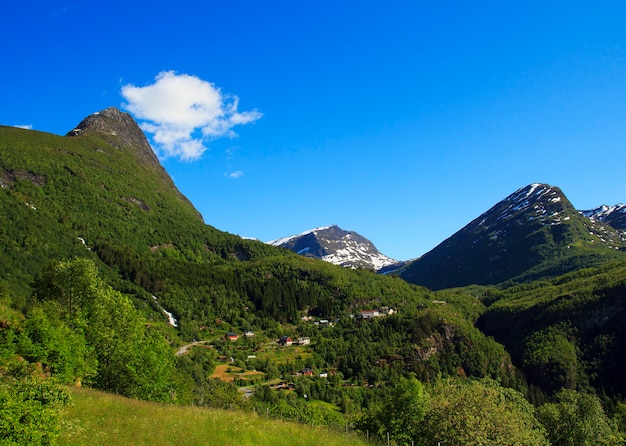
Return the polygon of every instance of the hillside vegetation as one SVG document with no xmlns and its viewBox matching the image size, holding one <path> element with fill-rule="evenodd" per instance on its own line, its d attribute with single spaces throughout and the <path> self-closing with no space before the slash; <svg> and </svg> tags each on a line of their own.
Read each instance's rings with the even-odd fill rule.
<svg viewBox="0 0 626 446">
<path fill-rule="evenodd" d="M 115 409 L 156 410 L 155 420 L 176 432 L 176 441 L 201 439 L 203 433 L 179 427 L 180 417 L 194 419 L 205 413 L 185 406 L 205 406 L 229 411 L 206 413 L 239 421 L 220 421 L 239 443 L 250 441 L 242 420 L 254 420 L 252 431 L 275 418 L 317 427 L 335 426 L 340 432 L 358 430 L 362 436 L 398 444 L 440 441 L 452 444 L 486 444 L 498 437 L 498 444 L 568 444 L 567 432 L 555 442 L 550 428 L 569 415 L 571 426 L 580 426 L 582 439 L 594 438 L 602 444 L 618 444 L 626 409 L 623 403 L 622 303 L 624 295 L 624 265 L 600 254 L 598 266 L 511 287 L 472 286 L 434 291 L 370 271 L 346 269 L 217 230 L 205 223 L 158 163 L 138 126 L 128 115 L 111 108 L 88 118 L 66 137 L 0 126 L 0 355 L 0 401 L 4 409 L 0 432 L 15 443 L 50 444 L 60 432 L 65 442 L 113 438 L 131 414 L 115 415 Z M 73 384 L 167 405 L 151 406 L 81 390 L 73 391 L 74 407 L 61 384 Z M 89 406 L 102 406 L 104 415 L 87 416 Z M 115 422 L 95 431 L 98 416 Z M 136 425 L 154 429 L 137 414 Z M 261 426 L 271 433 L 280 423 Z M 219 444 L 228 444 L 215 429 Z M 136 431 L 137 444 L 146 440 Z M 163 431 L 158 438 L 174 438 Z"/>
<path fill-rule="evenodd" d="M 504 287 L 557 276 L 583 268 L 598 266 L 613 260 L 625 260 L 626 238 L 623 232 L 604 223 L 592 220 L 580 214 L 558 187 L 537 183 L 522 188 L 507 197 L 417 260 L 403 267 L 399 274 L 408 281 L 435 289 L 442 289 L 477 284 Z"/>
<path fill-rule="evenodd" d="M 489 307 L 477 323 L 482 330 L 504 344 L 515 360 L 524 369 L 528 380 L 546 392 L 553 393 L 564 387 L 593 389 L 603 396 L 610 405 L 626 393 L 623 375 L 626 358 L 623 344 L 626 334 L 626 262 L 615 262 L 600 267 L 583 269 L 552 279 L 511 287 L 501 291 L 492 290 L 488 299 Z"/>
</svg>

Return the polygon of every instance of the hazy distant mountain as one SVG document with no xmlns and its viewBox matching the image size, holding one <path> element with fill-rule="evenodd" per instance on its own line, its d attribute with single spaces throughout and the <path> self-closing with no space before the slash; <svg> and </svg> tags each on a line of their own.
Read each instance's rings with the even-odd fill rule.
<svg viewBox="0 0 626 446">
<path fill-rule="evenodd" d="M 283 247 L 302 255 L 319 258 L 331 263 L 345 267 L 373 269 L 377 271 L 382 269 L 389 270 L 394 265 L 399 266 L 403 263 L 390 258 L 379 252 L 371 241 L 353 231 L 346 231 L 335 225 L 308 230 L 300 234 L 269 241 L 268 244 Z"/>
<path fill-rule="evenodd" d="M 618 231 L 599 220 L 587 218 L 575 209 L 559 188 L 545 184 L 532 184 L 516 191 L 483 214 L 419 259 L 404 267 L 400 272 L 401 277 L 410 282 L 436 289 L 474 284 L 497 284 L 508 280 L 519 281 L 560 274 L 580 267 L 593 265 L 624 254 L 618 251 L 625 246 Z"/>
</svg>

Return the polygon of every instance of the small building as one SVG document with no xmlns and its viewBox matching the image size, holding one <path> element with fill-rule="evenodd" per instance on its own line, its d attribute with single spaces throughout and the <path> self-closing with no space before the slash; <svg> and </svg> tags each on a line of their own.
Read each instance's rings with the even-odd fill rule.
<svg viewBox="0 0 626 446">
<path fill-rule="evenodd" d="M 231 341 L 235 341 L 238 339 L 238 335 L 236 333 L 232 332 L 228 332 L 225 337 L 227 340 Z"/>
<path fill-rule="evenodd" d="M 302 370 L 301 371 L 300 373 L 304 376 L 314 376 L 314 373 L 312 369 L 310 368 L 306 368 Z"/>
<path fill-rule="evenodd" d="M 365 319 L 377 317 L 381 316 L 379 310 L 361 310 L 359 313 L 360 318 Z"/>
<path fill-rule="evenodd" d="M 250 330 L 246 330 L 244 333 L 244 336 L 247 338 L 254 337 L 254 332 Z"/>
<path fill-rule="evenodd" d="M 309 345 L 311 341 L 310 338 L 306 337 L 301 337 L 297 339 L 297 344 L 302 346 L 307 345 Z"/>
<path fill-rule="evenodd" d="M 319 375 L 320 378 L 328 378 L 328 372 L 326 371 L 322 372 Z"/>
<path fill-rule="evenodd" d="M 278 341 L 278 343 L 284 346 L 290 346 L 293 344 L 293 340 L 290 337 L 286 336 L 282 336 Z"/>
</svg>

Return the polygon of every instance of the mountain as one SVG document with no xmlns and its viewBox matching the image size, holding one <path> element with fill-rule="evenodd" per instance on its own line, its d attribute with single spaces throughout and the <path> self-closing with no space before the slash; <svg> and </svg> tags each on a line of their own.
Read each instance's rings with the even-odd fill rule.
<svg viewBox="0 0 626 446">
<path fill-rule="evenodd" d="M 88 256 L 96 259 L 112 268 L 104 271 L 112 280 L 133 282 L 152 294 L 158 292 L 165 280 L 148 257 L 153 256 L 169 257 L 180 260 L 208 261 L 251 258 L 269 249 L 268 245 L 246 241 L 205 224 L 200 214 L 180 192 L 158 161 L 140 128 L 131 116 L 113 107 L 88 116 L 65 137 L 11 127 L 0 127 L 0 197 L 1 221 L 0 279 L 11 291 L 23 296 L 28 296 L 33 278 L 49 260 Z"/>
<path fill-rule="evenodd" d="M 390 258 L 379 252 L 372 242 L 354 231 L 346 231 L 335 225 L 308 230 L 300 234 L 269 241 L 268 244 L 285 248 L 302 255 L 321 259 L 328 262 L 345 267 L 372 269 L 377 271 L 395 266 L 399 266 L 403 263 Z"/>
<path fill-rule="evenodd" d="M 626 231 L 626 204 L 616 204 L 618 205 L 611 206 L 603 205 L 597 208 L 590 210 L 580 211 L 582 215 L 586 216 L 592 220 L 602 222 L 610 225 L 616 229 Z"/>
<path fill-rule="evenodd" d="M 254 240 L 240 238 L 206 224 L 194 206 L 180 193 L 167 173 L 161 166 L 141 130 L 131 116 L 112 107 L 89 116 L 63 136 L 0 125 L 0 294 L 7 292 L 17 302 L 26 302 L 32 294 L 34 279 L 53 261 L 85 257 L 94 261 L 107 282 L 117 290 L 133 297 L 135 305 L 148 313 L 150 318 L 167 322 L 164 309 L 177 321 L 180 339 L 200 339 L 204 330 L 222 328 L 227 322 L 233 328 L 300 320 L 304 313 L 328 317 L 363 308 L 382 306 L 395 307 L 400 302 L 423 302 L 425 292 L 395 278 L 344 268 Z M 378 264 L 384 263 L 373 248 L 370 254 Z"/>
<path fill-rule="evenodd" d="M 154 153 L 146 137 L 138 125 L 128 113 L 124 113 L 115 107 L 111 107 L 88 116 L 84 119 L 72 130 L 65 135 L 68 136 L 82 136 L 95 135 L 101 138 L 114 147 L 120 150 L 128 150 L 134 152 L 143 162 L 157 169 L 162 169 L 159 161 L 157 157 Z"/>
<path fill-rule="evenodd" d="M 626 382 L 623 378 L 626 366 L 626 350 L 622 341 L 626 338 L 626 261 L 622 260 L 590 268 L 583 268 L 554 278 L 527 283 L 502 290 L 490 289 L 486 301 L 488 308 L 478 319 L 477 325 L 482 331 L 506 346 L 514 361 L 523 371 L 528 380 L 549 394 L 559 390 L 563 386 L 573 388 L 579 383 L 592 386 L 610 395 L 626 394 Z"/>
<path fill-rule="evenodd" d="M 398 274 L 407 281 L 434 289 L 438 289 L 475 284 L 485 285 L 532 280 L 541 277 L 558 275 L 581 267 L 594 265 L 623 255 L 624 241 L 616 230 L 603 222 L 586 218 L 577 211 L 559 188 L 545 184 L 536 183 L 519 189 L 487 211 L 422 257 L 403 268 Z"/>
<path fill-rule="evenodd" d="M 624 349 L 626 261 L 617 229 L 577 212 L 557 187 L 535 183 L 512 194 L 419 260 L 401 270 L 410 279 L 438 289 L 436 293 L 392 275 L 375 274 L 367 268 L 345 268 L 257 241 L 243 239 L 205 224 L 193 205 L 178 191 L 131 116 L 112 108 L 90 115 L 64 137 L 0 125 L 0 339 L 0 379 L 7 370 L 43 371 L 69 383 L 75 382 L 149 399 L 152 386 L 127 388 L 127 377 L 163 384 L 159 394 L 183 403 L 224 407 L 253 407 L 267 413 L 290 406 L 311 413 L 303 394 L 334 404 L 332 414 L 340 410 L 349 418 L 389 395 L 389 390 L 410 373 L 425 383 L 443 376 L 488 377 L 528 393 L 537 383 L 545 392 L 559 389 L 560 381 L 550 380 L 566 372 L 566 386 L 581 376 L 580 389 L 589 384 L 610 398 L 624 394 Z M 233 384 L 210 379 L 217 366 L 254 371 L 254 383 L 268 384 L 278 377 L 288 380 L 304 368 L 330 372 L 327 381 L 300 376 L 288 402 L 268 385 L 255 386 L 255 398 L 244 400 Z M 350 252 L 350 262 L 366 251 L 371 262 L 376 252 L 354 234 L 334 226 L 306 232 L 296 250 L 311 253 Z M 284 336 L 311 340 L 297 349 L 277 347 L 274 341 Z M 498 283 L 528 282 L 512 287 L 439 288 L 467 284 Z M 254 338 L 227 342 L 224 334 L 254 332 Z M 196 345 L 207 342 L 212 348 L 192 348 L 184 355 L 174 356 L 182 345 Z M 115 355 L 115 368 L 95 357 L 110 352 Z M 550 363 L 563 345 L 565 356 L 555 370 Z M 225 372 L 241 385 L 248 373 Z M 219 364 L 219 358 L 231 358 L 236 364 Z M 608 268 L 610 259 L 621 260 Z"/>
<path fill-rule="evenodd" d="M 356 383 L 389 381 L 411 371 L 422 379 L 458 373 L 470 376 L 512 377 L 513 370 L 505 350 L 472 326 L 478 312 L 474 297 L 460 293 L 450 294 L 447 305 L 441 305 L 445 295 L 433 300 L 431 291 L 410 284 L 396 276 L 376 274 L 367 269 L 345 268 L 278 247 L 232 235 L 204 223 L 194 206 L 179 192 L 154 155 L 133 118 L 117 109 L 107 109 L 89 116 L 65 136 L 0 125 L 0 329 L 18 330 L 19 316 L 1 320 L 7 302 L 28 319 L 28 310 L 38 298 L 73 296 L 73 291 L 64 292 L 69 279 L 56 279 L 57 266 L 74 270 L 73 260 L 94 264 L 93 272 L 114 291 L 123 294 L 148 323 L 143 328 L 164 334 L 173 348 L 195 340 L 219 340 L 228 332 L 256 331 L 264 345 L 281 336 L 317 338 L 305 351 L 319 369 L 336 370 L 343 380 Z M 197 353 L 176 362 L 185 377 L 180 384 L 194 387 L 184 393 L 198 402 L 208 401 L 213 393 L 208 386 L 213 354 Z M 365 242 L 337 227 L 319 232 L 321 247 L 324 232 L 332 233 L 369 261 L 383 262 L 373 247 L 364 253 Z M 284 364 L 273 349 L 259 362 L 251 362 L 249 367 L 276 375 L 276 364 Z M 256 351 L 242 341 L 235 350 L 227 352 L 243 362 Z M 353 315 L 365 310 L 378 316 L 368 324 Z M 318 330 L 312 321 L 333 320 L 333 330 Z M 290 361 L 293 371 L 280 366 L 286 377 L 304 366 Z M 33 353 L 31 360 L 47 363 Z M 16 355 L 25 346 L 15 345 Z M 462 357 L 453 353 L 458 351 L 468 352 Z M 344 386 L 334 387 L 340 394 Z"/>
<path fill-rule="evenodd" d="M 114 107 L 110 107 L 102 111 L 93 113 L 81 121 L 76 127 L 65 135 L 69 137 L 84 136 L 94 136 L 104 140 L 113 147 L 121 151 L 128 151 L 137 156 L 138 161 L 143 167 L 151 169 L 160 177 L 165 187 L 191 206 L 193 206 L 182 193 L 178 190 L 158 159 L 141 128 L 131 116 Z M 197 215 L 202 221 L 202 215 L 196 210 Z"/>
</svg>

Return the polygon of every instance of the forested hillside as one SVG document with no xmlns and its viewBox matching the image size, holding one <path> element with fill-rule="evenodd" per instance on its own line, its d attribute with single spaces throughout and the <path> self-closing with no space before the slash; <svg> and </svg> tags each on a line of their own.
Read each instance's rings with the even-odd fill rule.
<svg viewBox="0 0 626 446">
<path fill-rule="evenodd" d="M 242 409 L 309 424 L 356 428 L 365 435 L 409 445 L 411 440 L 464 442 L 470 436 L 509 438 L 510 444 L 547 444 L 545 428 L 587 396 L 600 409 L 593 414 L 609 427 L 598 438 L 619 439 L 616 422 L 625 414 L 618 377 L 624 371 L 619 318 L 606 322 L 606 315 L 620 315 L 624 287 L 623 266 L 583 271 L 556 279 L 511 288 L 471 287 L 432 291 L 396 277 L 343 268 L 251 240 L 245 240 L 207 225 L 158 163 L 138 126 L 125 114 L 111 108 L 87 118 L 66 137 L 0 126 L 0 399 L 7 411 L 3 434 L 35 445 L 55 438 L 66 395 L 55 383 L 87 386 L 135 398 L 178 404 Z M 482 407 L 509 417 L 498 433 L 489 418 L 460 430 L 460 417 L 473 417 Z M 543 412 L 537 412 L 523 397 L 537 404 L 550 402 Z M 545 342 L 563 356 L 555 365 Z M 597 315 L 585 321 L 581 314 L 590 308 Z M 449 411 L 459 405 L 467 406 L 468 413 Z M 24 423 L 23 415 L 30 410 L 32 426 Z M 50 412 L 44 428 L 36 421 Z M 43 429 L 51 435 L 34 438 Z"/>
<path fill-rule="evenodd" d="M 528 380 L 548 394 L 552 394 L 564 387 L 572 389 L 592 389 L 600 394 L 610 406 L 626 394 L 626 388 L 623 377 L 626 360 L 623 344 L 626 334 L 626 262 L 616 262 L 600 267 L 584 269 L 553 279 L 515 286 L 502 291 L 492 291 L 487 301 L 488 308 L 477 324 L 482 330 L 504 344 L 515 360 L 523 368 Z"/>
<path fill-rule="evenodd" d="M 435 289 L 441 289 L 475 284 L 506 286 L 561 275 L 581 268 L 590 267 L 625 258 L 626 242 L 623 232 L 600 221 L 592 220 L 580 214 L 558 187 L 537 183 L 523 187 L 511 194 L 420 258 L 402 268 L 399 274 L 409 282 Z"/>
</svg>

